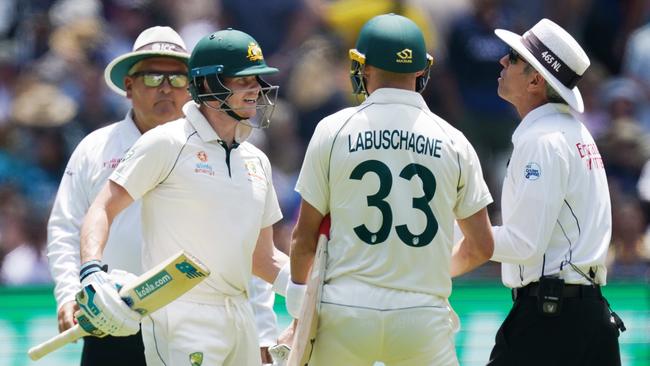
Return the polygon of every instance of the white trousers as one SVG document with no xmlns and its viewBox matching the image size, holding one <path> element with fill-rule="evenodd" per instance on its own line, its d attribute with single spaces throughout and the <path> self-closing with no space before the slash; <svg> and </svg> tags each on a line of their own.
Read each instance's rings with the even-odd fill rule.
<svg viewBox="0 0 650 366">
<path fill-rule="evenodd" d="M 444 299 L 433 298 L 429 301 L 423 295 L 381 288 L 352 285 L 348 282 L 325 286 L 319 318 L 317 334 L 309 366 L 330 366 L 334 365 L 357 366 L 371 366 L 376 362 L 381 362 L 387 366 L 458 366 L 455 348 L 452 314 Z"/>
<path fill-rule="evenodd" d="M 223 305 L 206 304 L 177 300 L 142 320 L 142 332 L 147 365 L 174 366 L 178 365 L 205 366 L 261 366 L 261 360 L 253 313 L 248 301 L 243 296 L 238 298 L 226 298 Z"/>
</svg>

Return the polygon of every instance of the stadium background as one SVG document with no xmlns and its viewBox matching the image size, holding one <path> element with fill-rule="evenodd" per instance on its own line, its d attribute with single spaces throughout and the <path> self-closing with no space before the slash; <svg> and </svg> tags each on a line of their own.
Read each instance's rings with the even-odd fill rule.
<svg viewBox="0 0 650 366">
<path fill-rule="evenodd" d="M 44 251 L 46 220 L 68 157 L 81 138 L 93 130 L 122 118 L 129 103 L 109 90 L 103 80 L 103 69 L 112 58 L 129 50 L 139 32 L 152 25 L 169 25 L 177 29 L 191 48 L 203 35 L 229 26 L 250 33 L 261 43 L 267 62 L 283 71 L 271 81 L 280 85 L 280 98 L 270 129 L 254 134 L 254 142 L 268 154 L 274 167 L 274 180 L 285 218 L 275 229 L 277 246 L 286 250 L 299 197 L 292 191 L 306 145 L 317 122 L 328 113 L 356 103 L 349 91 L 347 51 L 364 21 L 379 13 L 396 12 L 413 18 L 425 32 L 435 63 L 425 97 L 431 109 L 464 132 L 478 151 L 490 189 L 497 202 L 489 207 L 493 222 L 498 224 L 501 179 L 511 150 L 510 135 L 518 120 L 512 108 L 496 96 L 496 79 L 501 68 L 496 61 L 508 50 L 492 33 L 493 28 L 505 28 L 521 33 L 545 16 L 556 21 L 576 37 L 588 53 L 593 64 L 579 85 L 587 107 L 582 119 L 596 138 L 608 173 L 613 214 L 613 234 L 609 260 L 609 284 L 605 290 L 615 310 L 623 317 L 629 330 L 620 337 L 624 365 L 650 365 L 650 237 L 648 233 L 650 186 L 650 3 L 646 0 L 453 0 L 102 0 L 1 0 L 0 5 L 0 365 L 27 365 L 26 348 L 56 333 L 56 310 Z M 509 308 L 509 292 L 500 285 L 498 266 L 492 263 L 454 282 L 453 303 L 464 325 L 456 340 L 461 365 L 484 365 L 497 328 Z M 42 365 L 75 365 L 81 347 L 79 342 L 38 362 Z M 288 321 L 281 297 L 275 305 L 282 326 Z"/>
</svg>

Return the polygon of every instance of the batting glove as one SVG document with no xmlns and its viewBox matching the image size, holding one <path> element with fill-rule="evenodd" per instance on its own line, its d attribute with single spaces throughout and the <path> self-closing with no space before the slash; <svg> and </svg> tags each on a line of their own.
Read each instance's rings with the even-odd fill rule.
<svg viewBox="0 0 650 366">
<path fill-rule="evenodd" d="M 118 292 L 126 285 L 136 280 L 137 280 L 137 276 L 130 272 L 118 269 L 113 269 L 108 273 L 108 277 L 110 281 L 116 288 Z"/>
<path fill-rule="evenodd" d="M 306 285 L 297 284 L 290 280 L 287 288 L 286 299 L 285 297 L 286 307 L 288 312 L 293 318 L 297 319 L 299 318 L 302 305 L 307 287 Z"/>
<path fill-rule="evenodd" d="M 80 323 L 83 321 L 89 323 L 100 332 L 116 336 L 126 336 L 134 334 L 138 332 L 141 315 L 130 309 L 120 297 L 117 288 L 107 273 L 103 271 L 99 261 L 90 261 L 82 265 L 80 273 L 82 289 L 76 296 L 76 300 L 80 308 L 80 313 L 82 316 L 77 317 Z"/>
</svg>

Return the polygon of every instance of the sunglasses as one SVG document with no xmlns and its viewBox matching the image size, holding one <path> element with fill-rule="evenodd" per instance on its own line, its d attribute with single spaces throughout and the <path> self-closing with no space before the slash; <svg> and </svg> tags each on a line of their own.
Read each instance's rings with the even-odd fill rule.
<svg viewBox="0 0 650 366">
<path fill-rule="evenodd" d="M 177 88 L 182 88 L 187 87 L 188 83 L 188 77 L 185 73 L 164 72 L 140 71 L 129 75 L 133 77 L 138 77 L 142 76 L 145 86 L 153 88 L 155 87 L 159 87 L 163 82 L 166 79 L 172 87 Z"/>
<path fill-rule="evenodd" d="M 525 60 L 521 57 L 519 53 L 518 53 L 512 48 L 510 48 L 508 54 L 509 62 L 510 64 L 514 64 L 520 59 L 525 62 Z"/>
</svg>

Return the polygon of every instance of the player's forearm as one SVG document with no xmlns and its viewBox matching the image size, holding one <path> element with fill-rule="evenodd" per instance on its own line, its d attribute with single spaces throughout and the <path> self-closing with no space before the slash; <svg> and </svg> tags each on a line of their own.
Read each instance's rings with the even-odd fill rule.
<svg viewBox="0 0 650 366">
<path fill-rule="evenodd" d="M 291 246 L 290 260 L 291 266 L 291 278 L 294 283 L 302 284 L 306 283 L 309 271 L 312 265 L 316 251 L 317 238 L 318 232 L 314 233 L 317 235 L 301 234 L 296 227 L 293 234 Z"/>
<path fill-rule="evenodd" d="M 472 215 L 464 219 L 458 220 L 459 226 L 464 236 L 462 240 L 452 249 L 451 272 L 452 277 L 458 276 L 468 272 L 476 268 L 489 260 L 493 253 L 494 249 L 494 239 L 492 232 L 490 221 L 485 207 Z"/>
<path fill-rule="evenodd" d="M 80 258 L 81 264 L 91 260 L 101 260 L 102 258 L 103 251 L 107 241 L 110 227 L 112 221 L 106 210 L 99 206 L 92 205 L 89 210 L 84 221 L 81 232 L 80 253 Z"/>
<path fill-rule="evenodd" d="M 486 251 L 470 250 L 471 245 L 469 244 L 467 239 L 463 238 L 459 244 L 455 246 L 452 252 L 451 263 L 451 276 L 454 277 L 462 275 L 473 270 L 488 261 L 491 255 Z"/>
</svg>

